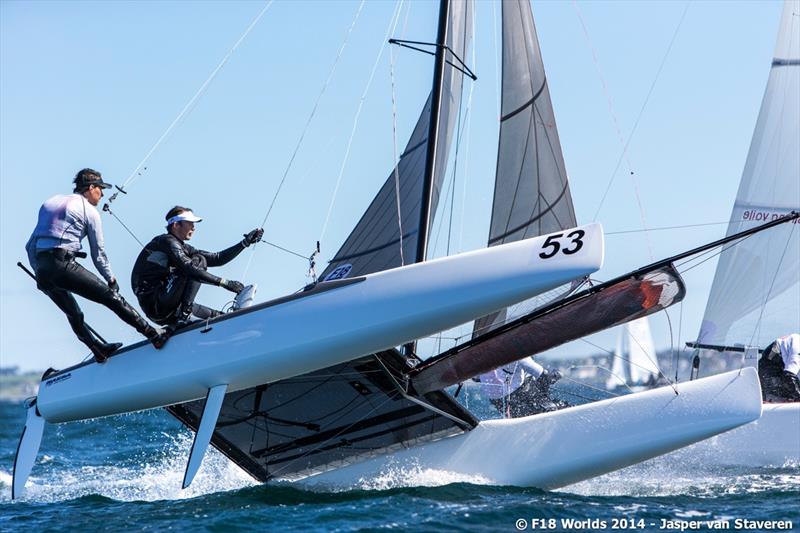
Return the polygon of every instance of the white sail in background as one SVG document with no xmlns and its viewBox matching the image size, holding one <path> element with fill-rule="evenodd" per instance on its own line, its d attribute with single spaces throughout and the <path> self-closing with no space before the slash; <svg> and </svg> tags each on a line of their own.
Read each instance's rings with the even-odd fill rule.
<svg viewBox="0 0 800 533">
<path fill-rule="evenodd" d="M 729 248 L 721 254 L 698 338 L 699 343 L 723 345 L 745 344 L 763 347 L 779 336 L 799 331 L 800 327 L 800 225 L 794 221 L 755 235 Z M 777 43 L 768 81 L 727 232 L 730 235 L 800 209 L 800 0 L 791 0 L 784 3 Z"/>
<path fill-rule="evenodd" d="M 625 332 L 624 327 L 618 338 L 616 348 L 614 353 L 612 356 L 612 363 L 609 376 L 606 380 L 606 388 L 612 390 L 625 384 L 627 380 L 624 361 L 623 340 Z"/>
<path fill-rule="evenodd" d="M 659 375 L 659 369 L 657 364 L 656 353 L 648 318 L 644 317 L 629 322 L 624 325 L 620 334 L 614 356 L 610 375 L 606 382 L 607 388 L 612 389 L 623 384 L 622 380 L 630 386 L 644 385 L 650 383 L 655 383 Z"/>
<path fill-rule="evenodd" d="M 627 344 L 627 358 L 629 362 L 630 384 L 645 384 L 649 382 L 655 382 L 659 374 L 654 343 L 648 320 L 646 317 L 625 323 L 625 337 Z"/>
</svg>

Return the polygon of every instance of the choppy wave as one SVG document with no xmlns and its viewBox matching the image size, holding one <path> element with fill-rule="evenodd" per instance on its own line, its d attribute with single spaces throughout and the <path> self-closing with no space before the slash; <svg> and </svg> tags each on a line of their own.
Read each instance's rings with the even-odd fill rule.
<svg viewBox="0 0 800 533">
<path fill-rule="evenodd" d="M 412 466 L 389 466 L 381 475 L 335 487 L 309 486 L 305 483 L 260 485 L 211 448 L 193 484 L 185 491 L 180 487 L 193 436 L 164 412 L 141 413 L 91 422 L 64 424 L 47 428 L 40 455 L 21 501 L 10 501 L 11 465 L 24 414 L 19 407 L 0 404 L 0 530 L 23 528 L 40 531 L 69 529 L 115 530 L 175 528 L 197 530 L 243 529 L 320 530 L 395 529 L 439 532 L 454 528 L 491 531 L 515 529 L 515 520 L 539 518 L 578 519 L 637 517 L 656 524 L 660 519 L 693 520 L 747 518 L 791 520 L 800 525 L 796 502 L 800 496 L 800 468 L 793 464 L 775 468 L 716 467 L 681 456 L 668 456 L 552 492 L 512 487 L 498 487 L 483 478 Z"/>
</svg>

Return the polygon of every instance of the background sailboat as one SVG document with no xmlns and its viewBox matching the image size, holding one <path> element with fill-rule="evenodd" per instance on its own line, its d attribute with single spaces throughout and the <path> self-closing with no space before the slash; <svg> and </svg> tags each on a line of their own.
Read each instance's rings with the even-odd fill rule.
<svg viewBox="0 0 800 533">
<path fill-rule="evenodd" d="M 610 368 L 611 374 L 606 381 L 606 388 L 610 390 L 621 388 L 629 388 L 633 390 L 655 386 L 660 376 L 660 372 L 656 357 L 655 346 L 648 319 L 644 317 L 627 323 L 621 328 L 616 349 L 612 357 Z"/>
<path fill-rule="evenodd" d="M 743 362 L 744 348 L 763 349 L 778 337 L 800 331 L 800 223 L 794 221 L 752 237 L 721 253 L 697 342 L 689 345 L 700 347 L 700 375 L 707 374 L 719 367 L 720 358 L 731 368 L 757 364 L 755 360 Z M 727 235 L 800 209 L 800 1 L 786 0 L 783 7 L 773 59 L 757 122 L 728 227 Z M 694 447 L 685 453 L 700 454 L 714 463 L 749 465 L 778 465 L 800 463 L 800 403 L 786 404 L 765 403 L 763 416 L 759 421 Z"/>
</svg>

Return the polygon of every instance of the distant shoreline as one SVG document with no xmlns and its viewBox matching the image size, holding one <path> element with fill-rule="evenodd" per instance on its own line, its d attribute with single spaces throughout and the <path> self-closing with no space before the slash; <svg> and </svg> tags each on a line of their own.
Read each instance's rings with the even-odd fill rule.
<svg viewBox="0 0 800 533">
<path fill-rule="evenodd" d="M 0 401 L 14 402 L 18 402 L 37 394 L 42 372 L 38 371 L 32 371 L 19 374 L 8 374 L 0 375 Z"/>
</svg>

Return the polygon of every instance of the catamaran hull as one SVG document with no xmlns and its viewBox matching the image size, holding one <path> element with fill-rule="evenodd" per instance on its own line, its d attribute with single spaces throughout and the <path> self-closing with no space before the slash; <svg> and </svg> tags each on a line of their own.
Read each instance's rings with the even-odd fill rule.
<svg viewBox="0 0 800 533">
<path fill-rule="evenodd" d="M 515 419 L 483 421 L 470 432 L 364 461 L 304 479 L 303 484 L 327 486 L 351 485 L 362 480 L 405 469 L 428 469 L 453 473 L 499 485 L 530 486 L 546 489 L 554 489 L 622 468 L 672 451 L 756 420 L 761 414 L 760 388 L 756 372 L 748 367 L 740 372 L 736 371 L 677 385 L 678 396 L 670 386 L 544 414 Z"/>
<path fill-rule="evenodd" d="M 545 236 L 389 270 L 350 280 L 321 285 L 306 295 L 254 306 L 174 336 L 161 351 L 144 344 L 111 357 L 105 364 L 84 364 L 49 377 L 41 384 L 37 402 L 39 414 L 50 423 L 98 417 L 180 403 L 204 397 L 213 386 L 224 385 L 234 391 L 284 379 L 357 358 L 453 327 L 596 271 L 602 265 L 603 249 L 602 227 L 592 223 L 567 233 Z"/>
<path fill-rule="evenodd" d="M 699 464 L 705 466 L 717 466 L 780 467 L 788 465 L 800 465 L 800 403 L 764 403 L 762 416 L 756 421 L 680 450 L 668 456 L 669 459 L 675 458 L 686 464 Z"/>
</svg>

